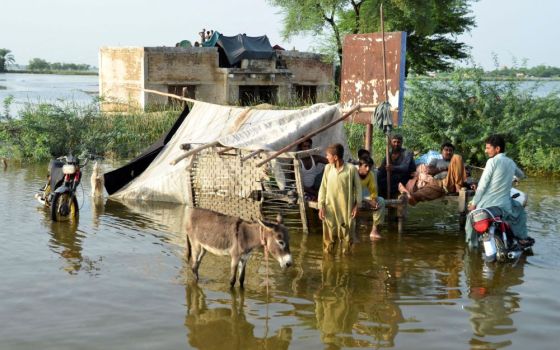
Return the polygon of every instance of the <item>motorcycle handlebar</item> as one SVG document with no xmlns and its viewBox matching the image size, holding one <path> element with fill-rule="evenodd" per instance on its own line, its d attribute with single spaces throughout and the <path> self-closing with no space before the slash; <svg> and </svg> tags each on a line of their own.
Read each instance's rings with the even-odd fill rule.
<svg viewBox="0 0 560 350">
<path fill-rule="evenodd" d="M 91 154 L 86 154 L 85 156 L 84 154 L 85 161 L 82 163 L 79 162 L 80 158 L 76 157 L 75 159 L 78 160 L 78 165 L 81 169 L 81 167 L 85 167 L 89 162 L 91 160 L 102 159 L 103 157 L 97 155 Z M 71 155 L 69 156 L 66 155 L 56 158 L 56 160 L 65 161 L 63 162 L 68 163 L 68 158 L 72 156 Z"/>
</svg>

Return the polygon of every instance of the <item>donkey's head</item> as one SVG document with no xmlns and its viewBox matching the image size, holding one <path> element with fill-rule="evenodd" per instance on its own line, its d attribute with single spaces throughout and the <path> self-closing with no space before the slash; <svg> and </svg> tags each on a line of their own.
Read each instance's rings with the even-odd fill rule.
<svg viewBox="0 0 560 350">
<path fill-rule="evenodd" d="M 264 246 L 268 251 L 280 264 L 283 269 L 292 265 L 292 258 L 289 245 L 289 236 L 287 228 L 283 224 L 281 215 L 278 215 L 276 223 L 264 222 L 260 220 L 258 221 L 262 228 L 262 235 L 261 239 Z"/>
</svg>

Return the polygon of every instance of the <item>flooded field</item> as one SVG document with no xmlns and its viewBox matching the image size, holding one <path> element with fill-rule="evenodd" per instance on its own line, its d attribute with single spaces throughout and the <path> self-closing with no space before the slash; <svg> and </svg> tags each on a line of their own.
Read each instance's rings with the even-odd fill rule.
<svg viewBox="0 0 560 350">
<path fill-rule="evenodd" d="M 518 186 L 529 194 L 529 232 L 537 241 L 533 254 L 514 265 L 484 265 L 479 252 L 468 252 L 459 228 L 455 204 L 431 203 L 412 209 L 403 234 L 397 234 L 396 225 L 382 226 L 383 239 L 374 244 L 368 243 L 366 222 L 360 228 L 362 241 L 350 257 L 322 256 L 320 234 L 304 235 L 296 229 L 291 231 L 291 247 L 296 265 L 284 272 L 271 260 L 268 267 L 261 251 L 256 252 L 248 264 L 245 291 L 228 289 L 229 259 L 207 255 L 201 266 L 199 284 L 194 283 L 183 259 L 183 207 L 174 205 L 124 204 L 108 200 L 95 203 L 89 196 L 89 165 L 84 176 L 79 224 L 53 223 L 32 196 L 43 185 L 47 164 L 22 167 L 10 164 L 6 170 L 0 170 L 0 277 L 0 349 L 310 349 L 329 348 L 465 349 L 556 349 L 560 323 L 558 289 L 560 285 L 560 221 L 558 217 L 560 202 L 560 180 L 552 178 L 530 178 Z"/>
<path fill-rule="evenodd" d="M 98 97 L 98 76 L 94 75 L 69 75 L 47 74 L 7 73 L 0 73 L 0 116 L 8 113 L 14 117 L 25 108 L 25 104 L 49 103 L 62 102 L 83 106 L 90 104 Z M 12 104 L 7 108 L 2 104 L 9 96 L 13 97 Z"/>
</svg>

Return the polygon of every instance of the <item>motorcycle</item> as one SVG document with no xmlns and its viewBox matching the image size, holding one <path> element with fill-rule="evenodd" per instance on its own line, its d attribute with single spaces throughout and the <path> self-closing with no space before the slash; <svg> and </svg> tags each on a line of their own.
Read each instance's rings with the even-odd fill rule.
<svg viewBox="0 0 560 350">
<path fill-rule="evenodd" d="M 53 221 L 62 221 L 77 220 L 79 216 L 79 209 L 76 192 L 82 176 L 81 169 L 88 163 L 89 159 L 88 157 L 82 165 L 77 157 L 70 155 L 57 158 L 49 162 L 49 172 L 46 183 L 35 196 L 39 202 L 43 204 L 45 207 L 50 208 L 50 216 Z"/>
<path fill-rule="evenodd" d="M 532 253 L 532 247 L 535 241 L 531 237 L 521 240 L 514 236 L 510 226 L 503 218 L 503 213 L 500 207 L 493 207 L 481 208 L 473 210 L 470 215 L 472 215 L 472 224 L 475 231 L 479 234 L 479 238 L 482 242 L 485 260 L 488 262 L 496 261 L 501 262 L 516 261 L 525 252 L 529 254 Z M 526 204 L 526 197 L 522 192 L 512 189 L 512 198 L 520 202 L 524 205 Z"/>
</svg>

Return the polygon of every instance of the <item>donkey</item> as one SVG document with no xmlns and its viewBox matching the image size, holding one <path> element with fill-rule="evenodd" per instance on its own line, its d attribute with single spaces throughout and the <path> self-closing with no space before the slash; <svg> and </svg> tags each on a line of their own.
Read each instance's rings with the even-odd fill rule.
<svg viewBox="0 0 560 350">
<path fill-rule="evenodd" d="M 277 223 L 270 223 L 259 220 L 255 222 L 249 222 L 241 219 L 204 209 L 194 208 L 189 208 L 187 213 L 186 242 L 186 255 L 197 281 L 198 279 L 198 270 L 202 259 L 207 251 L 217 255 L 231 255 L 231 271 L 230 286 L 234 287 L 238 273 L 240 287 L 243 288 L 246 264 L 253 249 L 260 246 L 274 258 L 278 261 L 282 269 L 292 265 L 292 257 L 290 252 L 288 231 L 282 223 L 281 215 L 277 217 Z"/>
</svg>

